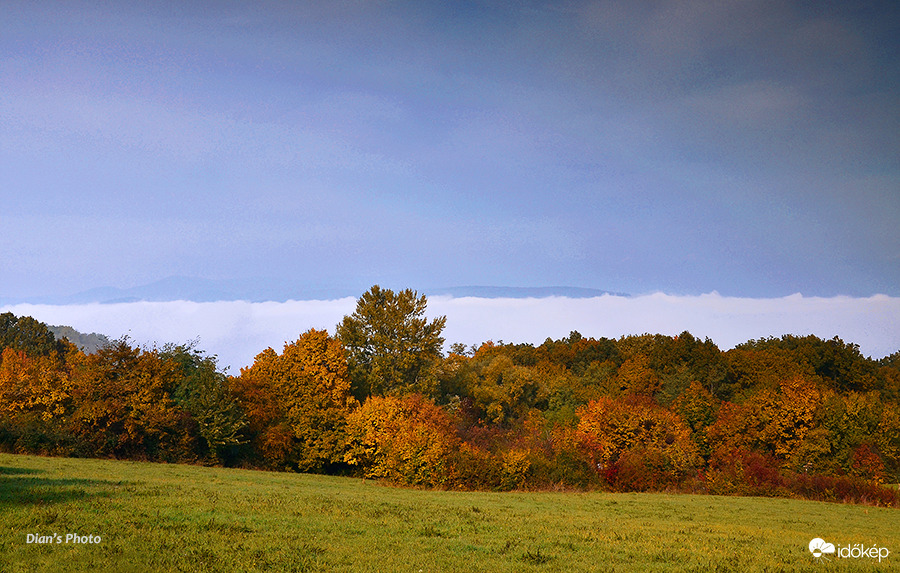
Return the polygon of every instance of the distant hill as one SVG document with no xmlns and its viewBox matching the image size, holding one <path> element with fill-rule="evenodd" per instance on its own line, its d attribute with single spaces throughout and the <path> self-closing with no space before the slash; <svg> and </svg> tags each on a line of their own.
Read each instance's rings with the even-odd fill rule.
<svg viewBox="0 0 900 573">
<path fill-rule="evenodd" d="M 591 288 L 561 286 L 539 287 L 473 286 L 463 286 L 429 290 L 427 294 L 436 296 L 443 295 L 449 295 L 455 298 L 467 297 L 490 298 L 545 298 L 554 296 L 572 298 L 591 298 L 605 295 L 628 296 L 627 294 L 607 291 Z"/>
<path fill-rule="evenodd" d="M 190 277 L 172 276 L 152 283 L 128 288 L 100 287 L 65 296 L 44 297 L 12 301 L 2 300 L 2 304 L 28 303 L 61 305 L 98 303 L 107 304 L 144 301 L 161 302 L 181 300 L 197 302 L 234 301 L 239 300 L 253 302 L 300 300 L 331 300 L 362 295 L 366 288 L 357 288 L 298 285 L 291 281 L 266 277 L 255 279 L 216 280 Z M 491 298 L 544 298 L 552 296 L 574 298 L 588 298 L 606 295 L 629 296 L 625 294 L 591 288 L 564 286 L 529 287 L 490 286 L 462 286 L 439 288 L 423 288 L 411 286 L 421 293 L 431 296 L 439 296 Z"/>
<path fill-rule="evenodd" d="M 97 303 L 108 304 L 143 301 L 162 302 L 181 300 L 200 302 L 233 301 L 240 300 L 251 302 L 298 300 L 327 300 L 360 295 L 364 290 L 358 292 L 337 288 L 324 288 L 298 286 L 289 281 L 268 278 L 252 279 L 218 280 L 189 277 L 173 276 L 151 283 L 128 288 L 100 287 L 68 295 L 32 298 L 24 300 L 4 300 L 0 303 L 7 304 L 27 303 L 60 305 Z"/>
<path fill-rule="evenodd" d="M 88 354 L 92 354 L 111 343 L 108 337 L 104 335 L 96 333 L 85 334 L 80 332 L 69 326 L 58 326 L 48 325 L 48 329 L 52 332 L 55 338 L 59 340 L 65 338 L 75 345 L 84 352 Z"/>
</svg>

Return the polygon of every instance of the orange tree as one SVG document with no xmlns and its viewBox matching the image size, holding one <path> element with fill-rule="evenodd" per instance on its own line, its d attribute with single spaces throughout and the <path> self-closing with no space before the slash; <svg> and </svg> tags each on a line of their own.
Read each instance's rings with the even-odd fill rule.
<svg viewBox="0 0 900 573">
<path fill-rule="evenodd" d="M 710 443 L 716 445 L 716 449 L 724 451 L 743 449 L 770 454 L 785 467 L 793 467 L 799 469 L 821 455 L 821 446 L 824 438 L 817 421 L 817 412 L 830 393 L 815 376 L 795 376 L 784 379 L 776 384 L 760 388 L 742 403 L 725 403 L 720 410 L 716 421 L 709 426 L 707 433 Z"/>
<path fill-rule="evenodd" d="M 45 454 L 70 454 L 73 450 L 73 441 L 66 429 L 66 416 L 73 410 L 73 404 L 68 361 L 77 361 L 80 352 L 70 345 L 62 345 L 69 350 L 64 356 L 54 350 L 47 354 L 30 354 L 7 345 L 0 355 L 0 447 L 6 447 L 14 451 Z"/>
<path fill-rule="evenodd" d="M 576 429 L 576 438 L 591 462 L 611 487 L 622 490 L 648 490 L 677 484 L 694 470 L 700 462 L 690 430 L 679 416 L 655 403 L 649 396 L 631 395 L 617 399 L 605 397 L 591 402 L 578 411 L 580 420 Z"/>
<path fill-rule="evenodd" d="M 68 423 L 83 447 L 90 448 L 94 455 L 111 455 L 119 457 L 158 459 L 173 461 L 193 458 L 196 451 L 196 423 L 174 402 L 173 393 L 181 382 L 182 374 L 176 363 L 163 357 L 157 349 L 145 350 L 132 347 L 124 338 L 94 354 L 86 356 L 71 368 L 71 393 L 75 406 Z"/>
<path fill-rule="evenodd" d="M 623 394 L 640 394 L 654 397 L 662 385 L 657 374 L 650 366 L 649 359 L 643 354 L 635 354 L 633 357 L 626 359 L 618 369 L 614 383 L 614 389 Z"/>
<path fill-rule="evenodd" d="M 348 447 L 345 457 L 347 463 L 361 468 L 366 477 L 385 478 L 396 483 L 437 487 L 450 487 L 455 481 L 454 461 L 459 450 L 460 443 L 453 421 L 447 412 L 422 395 L 414 394 L 403 397 L 370 397 L 364 405 L 349 416 L 347 425 Z"/>
<path fill-rule="evenodd" d="M 250 368 L 242 369 L 240 377 L 233 380 L 232 389 L 245 411 L 257 451 L 274 467 L 289 467 L 304 471 L 321 471 L 342 461 L 345 419 L 356 402 L 350 395 L 350 384 L 345 353 L 341 343 L 323 330 L 310 329 L 293 343 L 286 343 L 282 355 L 277 354 L 270 348 L 259 354 Z"/>
<path fill-rule="evenodd" d="M 55 351 L 48 355 L 29 356 L 23 351 L 17 351 L 8 346 L 0 355 L 0 411 L 8 415 L 27 412 L 36 414 L 45 421 L 65 414 L 71 406 L 71 399 L 68 374 L 63 360 Z"/>
</svg>

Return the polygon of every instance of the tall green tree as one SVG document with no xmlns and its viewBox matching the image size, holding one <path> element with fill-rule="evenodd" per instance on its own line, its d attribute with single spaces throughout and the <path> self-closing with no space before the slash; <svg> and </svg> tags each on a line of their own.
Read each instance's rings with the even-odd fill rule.
<svg viewBox="0 0 900 573">
<path fill-rule="evenodd" d="M 447 318 L 443 316 L 430 321 L 425 316 L 427 301 L 425 296 L 408 289 L 396 293 L 375 285 L 358 299 L 355 312 L 347 317 L 337 326 L 336 333 L 347 351 L 353 393 L 360 401 L 369 396 L 401 396 L 412 392 L 434 397 L 437 393 L 438 383 L 435 371 L 441 356 L 441 350 L 444 340 L 441 336 Z"/>
</svg>

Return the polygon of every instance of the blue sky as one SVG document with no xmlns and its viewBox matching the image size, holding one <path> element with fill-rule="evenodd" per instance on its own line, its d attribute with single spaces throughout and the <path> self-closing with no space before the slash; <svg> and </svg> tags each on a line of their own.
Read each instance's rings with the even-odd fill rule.
<svg viewBox="0 0 900 573">
<path fill-rule="evenodd" d="M 0 2 L 0 269 L 0 299 L 67 294 L 100 286 L 133 287 L 174 275 L 284 285 L 285 298 L 311 290 L 361 293 L 371 285 L 424 289 L 459 285 L 582 286 L 636 294 L 655 292 L 759 297 L 900 294 L 900 9 L 892 2 L 366 2 Z"/>
</svg>

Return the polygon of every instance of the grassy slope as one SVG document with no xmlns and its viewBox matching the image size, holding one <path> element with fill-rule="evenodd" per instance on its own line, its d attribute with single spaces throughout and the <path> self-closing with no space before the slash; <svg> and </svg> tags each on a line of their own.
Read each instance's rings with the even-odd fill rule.
<svg viewBox="0 0 900 573">
<path fill-rule="evenodd" d="M 501 493 L 436 492 L 395 489 L 356 479 L 101 460 L 56 459 L 0 454 L 0 571 L 424 571 L 482 571 L 494 573 L 518 571 L 874 571 L 900 567 L 900 511 L 792 500 L 655 494 Z M 897 551 L 879 566 L 870 560 L 834 560 L 816 565 L 806 546 L 813 536 L 841 544 L 874 543 Z M 100 545 L 28 545 L 27 533 L 101 535 Z"/>
</svg>

